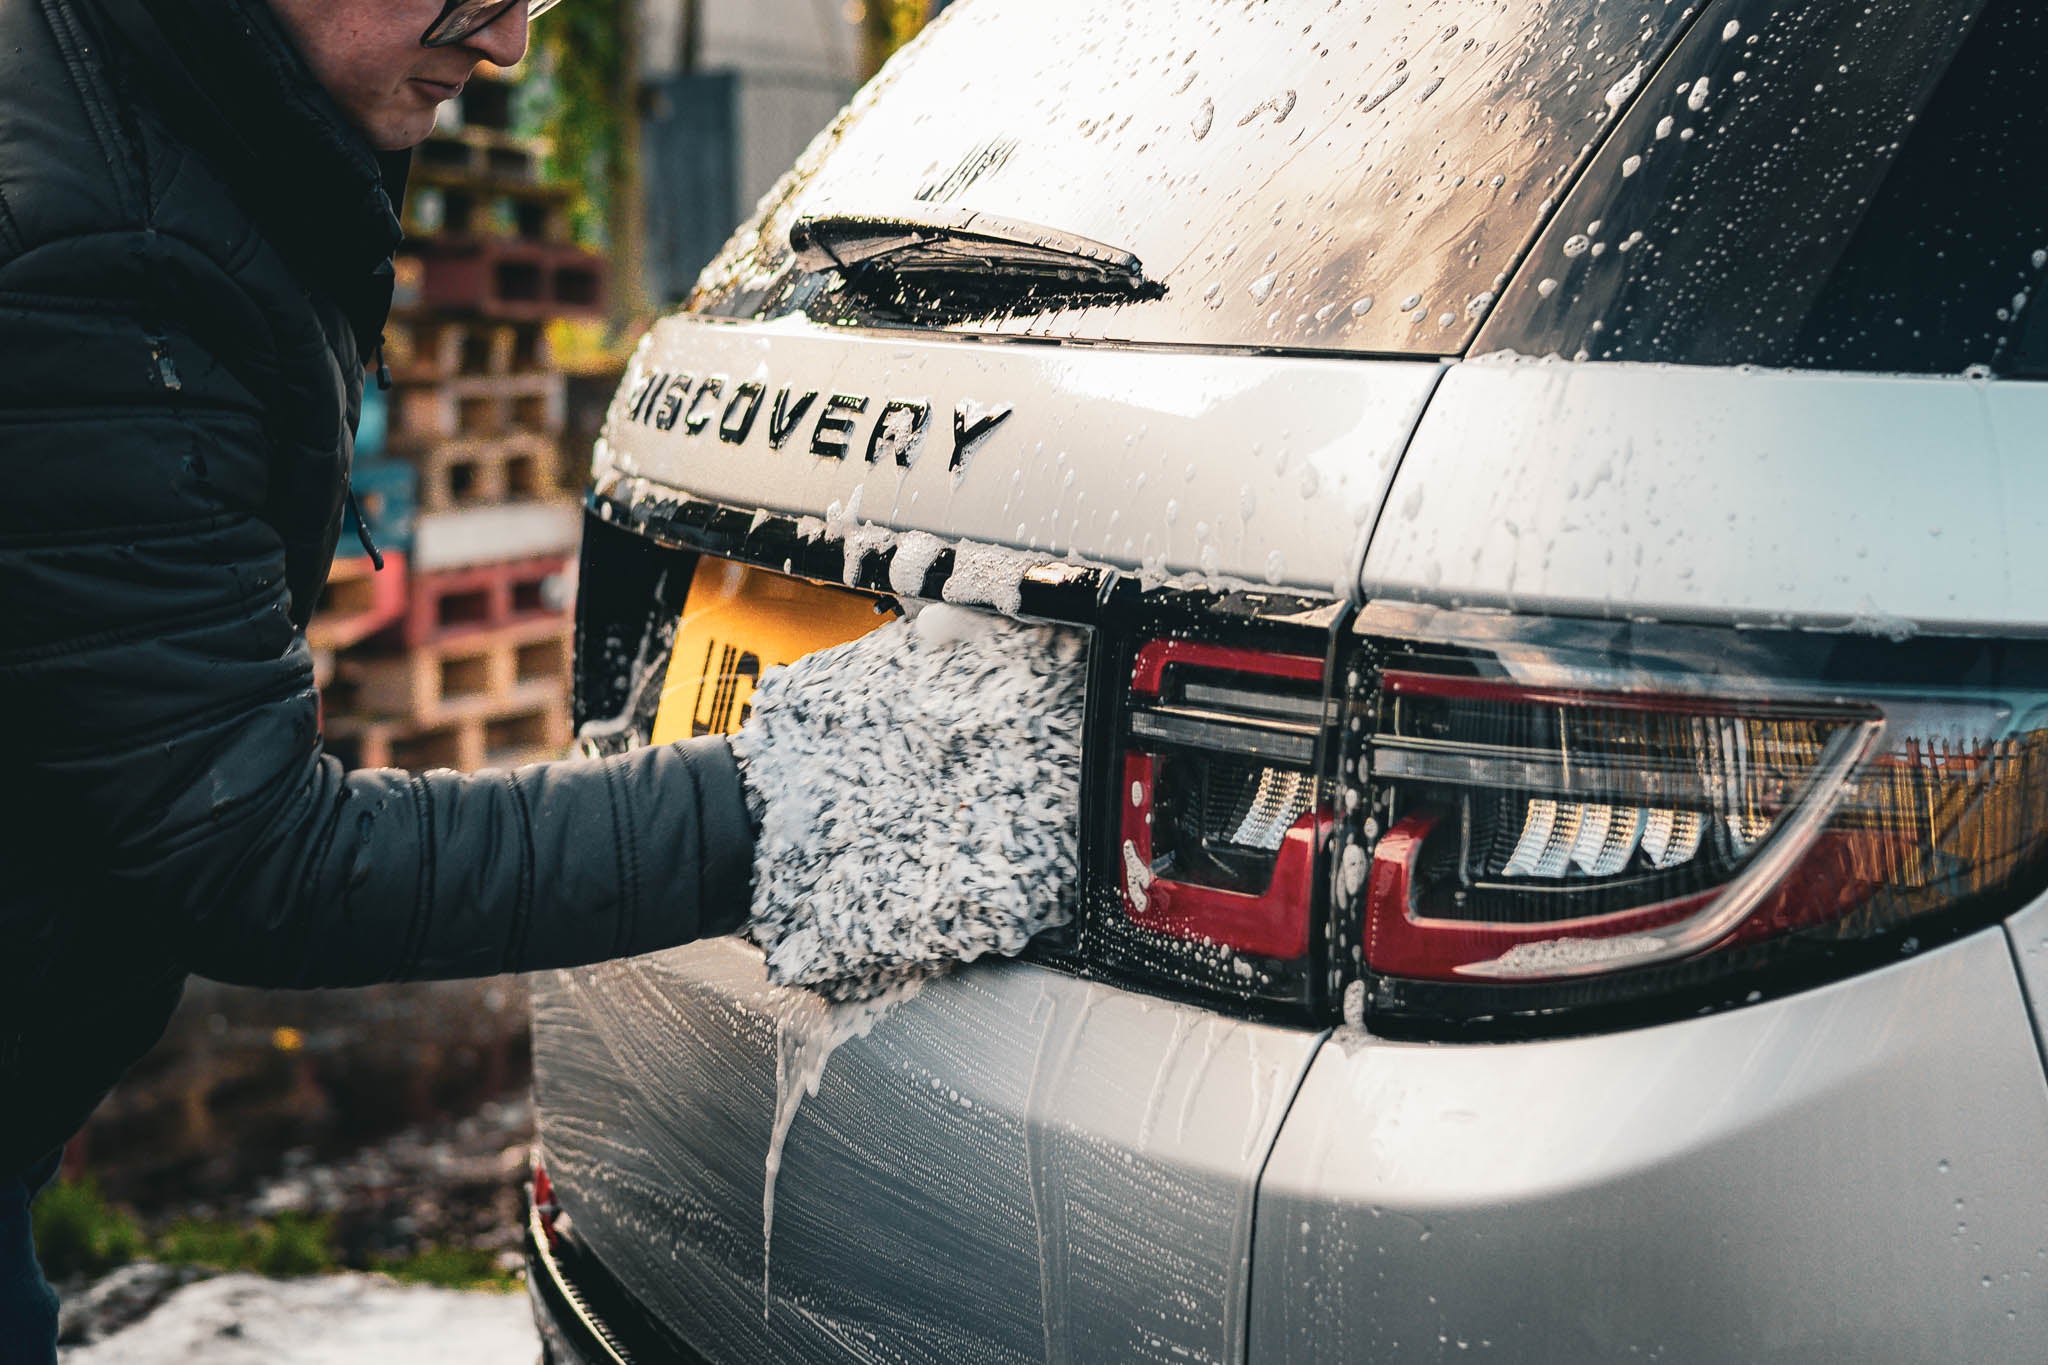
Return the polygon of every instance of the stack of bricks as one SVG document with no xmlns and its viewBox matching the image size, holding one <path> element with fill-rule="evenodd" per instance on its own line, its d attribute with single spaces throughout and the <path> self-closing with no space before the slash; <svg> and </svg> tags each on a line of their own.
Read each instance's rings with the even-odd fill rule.
<svg viewBox="0 0 2048 1365">
<path fill-rule="evenodd" d="M 571 584 L 580 520 L 564 458 L 565 379 L 550 363 L 549 322 L 596 316 L 605 303 L 605 261 L 567 241 L 568 188 L 541 179 L 544 145 L 511 132 L 513 84 L 485 67 L 415 155 L 404 214 L 407 233 L 384 350 L 392 384 L 382 399 L 382 442 L 369 416 L 359 437 L 354 488 L 387 563 L 374 572 L 349 529 L 309 635 L 323 679 L 325 738 L 353 766 L 478 769 L 560 756 L 570 742 Z"/>
</svg>

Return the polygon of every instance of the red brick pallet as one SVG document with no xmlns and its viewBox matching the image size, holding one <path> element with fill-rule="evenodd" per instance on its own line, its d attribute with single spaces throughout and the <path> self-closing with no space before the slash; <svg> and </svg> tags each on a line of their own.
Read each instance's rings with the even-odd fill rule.
<svg viewBox="0 0 2048 1365">
<path fill-rule="evenodd" d="M 307 630 L 308 641 L 317 651 L 331 651 L 348 647 L 393 625 L 407 615 L 407 555 L 400 551 L 386 551 L 384 571 L 376 572 L 367 556 L 352 556 L 335 560 Z"/>
<path fill-rule="evenodd" d="M 597 316 L 604 308 L 606 273 L 605 258 L 570 245 L 511 240 L 445 238 L 421 242 L 413 249 L 423 268 L 418 302 L 424 309 L 454 311 L 510 320 Z"/>
<path fill-rule="evenodd" d="M 564 756 L 574 732 L 568 700 L 558 688 L 534 688 L 439 721 L 383 720 L 352 716 L 329 720 L 326 733 L 328 744 L 355 768 L 396 767 L 416 771 L 447 767 L 468 771 L 492 767 L 507 767 Z"/>
<path fill-rule="evenodd" d="M 517 431 L 500 437 L 443 440 L 424 445 L 414 451 L 399 452 L 419 470 L 419 511 L 426 514 L 506 501 L 552 496 L 561 482 L 559 447 L 554 437 L 537 432 Z"/>
<path fill-rule="evenodd" d="M 415 648 L 469 634 L 537 620 L 560 620 L 562 605 L 553 600 L 552 580 L 559 579 L 569 569 L 568 553 L 411 575 L 407 607 L 398 635 L 408 647 Z"/>
<path fill-rule="evenodd" d="M 347 655 L 339 663 L 341 681 L 336 690 L 336 709 L 371 719 L 408 719 L 430 725 L 569 694 L 573 622 L 559 616 L 451 637 L 391 655 Z"/>
<path fill-rule="evenodd" d="M 452 437 L 497 437 L 514 431 L 549 433 L 561 431 L 565 417 L 565 382 L 560 374 L 536 373 L 451 379 L 429 384 L 410 384 L 393 387 L 389 441 L 397 448 Z"/>
<path fill-rule="evenodd" d="M 429 383 L 461 378 L 519 375 L 550 369 L 550 357 L 543 324 L 537 322 L 515 323 L 417 318 L 393 318 L 385 330 L 385 357 L 396 384 Z"/>
</svg>

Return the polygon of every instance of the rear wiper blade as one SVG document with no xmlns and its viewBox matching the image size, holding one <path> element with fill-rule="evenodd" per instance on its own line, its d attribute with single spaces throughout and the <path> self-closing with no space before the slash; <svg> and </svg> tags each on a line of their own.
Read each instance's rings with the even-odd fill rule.
<svg viewBox="0 0 2048 1365">
<path fill-rule="evenodd" d="M 799 265 L 812 272 L 837 269 L 850 278 L 870 273 L 909 283 L 944 277 L 1014 277 L 1019 284 L 1054 284 L 1066 291 L 1141 294 L 1148 290 L 1140 260 L 1132 253 L 1071 232 L 954 208 L 921 205 L 914 209 L 884 214 L 827 214 L 801 217 L 790 229 L 789 239 Z"/>
</svg>

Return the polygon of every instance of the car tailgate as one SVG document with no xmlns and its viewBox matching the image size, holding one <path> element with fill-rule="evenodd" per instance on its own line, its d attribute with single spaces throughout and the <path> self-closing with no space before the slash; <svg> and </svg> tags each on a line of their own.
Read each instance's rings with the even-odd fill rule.
<svg viewBox="0 0 2048 1365">
<path fill-rule="evenodd" d="M 1236 1020 L 1015 962 L 936 981 L 892 1006 L 828 1006 L 812 995 L 767 986 L 758 950 L 724 940 L 536 980 L 536 1084 L 543 1156 L 575 1235 L 646 1309 L 713 1361 L 1234 1361 L 1242 1358 L 1254 1193 L 1259 1172 L 1321 1033 Z"/>
</svg>

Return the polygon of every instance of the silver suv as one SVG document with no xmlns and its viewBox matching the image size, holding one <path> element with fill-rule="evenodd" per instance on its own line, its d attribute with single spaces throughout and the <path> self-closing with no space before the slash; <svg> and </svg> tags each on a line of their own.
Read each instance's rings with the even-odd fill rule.
<svg viewBox="0 0 2048 1365">
<path fill-rule="evenodd" d="M 838 1008 L 766 985 L 759 952 L 734 939 L 545 979 L 534 1010 L 540 1142 L 531 1285 L 557 1360 L 1000 1362 L 1441 1360 L 2040 1360 L 2048 1356 L 2048 1085 L 2030 996 L 2048 983 L 2048 310 L 2029 303 L 2048 268 L 2048 9 L 2030 0 L 1130 0 L 965 0 L 886 70 L 799 162 L 635 358 L 597 450 L 581 576 L 579 708 L 593 748 L 733 728 L 762 669 L 869 628 L 892 596 L 973 602 L 1086 631 L 1092 658 L 1075 918 L 1021 961 L 979 966 L 877 1006 Z"/>
</svg>

